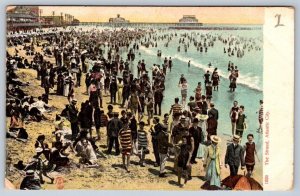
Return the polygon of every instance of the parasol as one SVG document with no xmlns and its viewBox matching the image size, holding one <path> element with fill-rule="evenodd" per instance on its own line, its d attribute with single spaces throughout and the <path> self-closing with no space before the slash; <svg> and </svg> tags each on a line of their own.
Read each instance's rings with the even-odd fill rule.
<svg viewBox="0 0 300 196">
<path fill-rule="evenodd" d="M 234 176 L 229 176 L 222 181 L 222 185 L 232 189 L 235 190 L 263 190 L 263 188 L 260 184 L 259 182 L 258 182 L 254 179 L 253 178 L 241 175 L 238 175 Z"/>
</svg>

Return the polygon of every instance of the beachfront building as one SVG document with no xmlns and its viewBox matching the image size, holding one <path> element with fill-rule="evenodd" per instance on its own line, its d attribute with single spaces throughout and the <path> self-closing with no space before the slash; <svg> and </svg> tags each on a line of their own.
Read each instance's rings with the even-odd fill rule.
<svg viewBox="0 0 300 196">
<path fill-rule="evenodd" d="M 44 24 L 50 25 L 53 26 L 59 26 L 63 25 L 63 20 L 61 16 L 43 16 L 41 17 L 42 19 Z"/>
<path fill-rule="evenodd" d="M 199 29 L 202 25 L 195 16 L 196 15 L 185 15 L 177 22 L 131 22 L 122 17 L 118 14 L 116 18 L 109 18 L 108 22 L 81 22 L 80 25 L 92 25 L 116 27 L 122 27 L 143 28 L 162 28 L 181 29 Z"/>
<path fill-rule="evenodd" d="M 198 19 L 194 16 L 196 15 L 182 15 L 184 16 L 180 19 L 178 20 L 180 21 L 169 28 L 174 29 L 188 29 L 192 30 L 193 29 L 197 29 L 201 28 L 202 24 L 203 23 L 199 23 Z"/>
<path fill-rule="evenodd" d="M 78 19 L 74 19 L 72 22 L 73 27 L 74 26 L 76 26 L 80 25 L 80 21 Z"/>
<path fill-rule="evenodd" d="M 80 21 L 79 20 L 74 18 L 73 16 L 66 14 L 64 18 L 62 13 L 60 16 L 53 15 L 51 16 L 42 16 L 43 22 L 44 25 L 57 26 L 74 26 L 79 25 Z"/>
<path fill-rule="evenodd" d="M 7 22 L 7 30 L 10 32 L 17 32 L 21 31 L 25 32 L 29 30 L 40 28 L 51 27 L 68 26 L 72 26 L 79 25 L 80 21 L 74 18 L 74 16 L 67 14 L 60 13 L 60 15 L 55 15 L 55 12 L 52 12 L 52 15 L 46 16 L 41 16 L 42 12 L 42 10 L 37 6 L 15 6 L 7 10 L 6 16 Z"/>
<path fill-rule="evenodd" d="M 183 16 L 180 20 L 179 18 L 179 23 L 198 23 L 198 19 L 194 16 L 196 15 L 183 15 Z"/>
<path fill-rule="evenodd" d="M 39 10 L 38 6 L 15 6 L 15 7 L 9 10 L 7 10 L 6 18 L 7 22 L 7 30 L 10 31 L 28 30 L 32 29 L 37 28 L 40 26 L 39 19 Z"/>
<path fill-rule="evenodd" d="M 124 19 L 126 18 L 120 17 L 120 13 L 119 15 L 118 13 L 116 18 L 109 18 L 109 23 L 128 23 L 131 21 Z"/>
</svg>

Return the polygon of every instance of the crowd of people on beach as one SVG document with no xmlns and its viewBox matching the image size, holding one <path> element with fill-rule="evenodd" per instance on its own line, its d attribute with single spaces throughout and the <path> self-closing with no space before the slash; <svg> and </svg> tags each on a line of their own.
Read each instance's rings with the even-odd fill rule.
<svg viewBox="0 0 300 196">
<path fill-rule="evenodd" d="M 206 172 L 204 189 L 221 189 L 221 150 L 220 145 L 221 139 L 218 135 L 218 125 L 219 113 L 213 101 L 213 91 L 219 91 L 220 78 L 217 67 L 211 74 L 208 70 L 195 88 L 194 93 L 188 99 L 187 80 L 182 73 L 178 85 L 181 90 L 181 99 L 176 97 L 168 113 L 163 113 L 162 106 L 164 99 L 165 81 L 167 73 L 172 71 L 173 64 L 172 57 L 165 57 L 162 64 L 153 64 L 150 69 L 140 55 L 139 47 L 157 47 L 157 41 L 166 41 L 165 48 L 175 34 L 165 35 L 157 35 L 154 30 L 130 29 L 99 30 L 93 29 L 88 31 L 78 28 L 74 28 L 67 31 L 49 32 L 34 37 L 29 35 L 14 39 L 8 38 L 8 45 L 16 48 L 13 54 L 7 52 L 7 97 L 6 114 L 11 120 L 6 136 L 26 143 L 29 136 L 23 124 L 35 121 L 41 123 L 48 119 L 46 114 L 52 114 L 56 112 L 52 136 L 42 134 L 37 137 L 34 147 L 36 152 L 31 161 L 25 164 L 20 160 L 14 167 L 27 172 L 21 184 L 21 189 L 40 189 L 46 176 L 52 184 L 55 178 L 47 174 L 54 170 L 60 172 L 71 165 L 73 160 L 69 158 L 70 153 L 74 153 L 79 159 L 80 167 L 93 168 L 99 168 L 98 160 L 103 158 L 103 162 L 112 155 L 118 156 L 121 154 L 123 167 L 128 172 L 137 168 L 130 165 L 130 157 L 135 156 L 140 158 L 139 167 L 145 167 L 145 157 L 154 154 L 153 167 L 159 167 L 159 177 L 166 177 L 166 162 L 174 160 L 173 172 L 178 176 L 178 186 L 183 187 L 192 177 L 191 173 L 194 164 L 202 164 Z M 245 107 L 234 100 L 229 116 L 232 126 L 232 142 L 227 147 L 224 163 L 226 168 L 229 167 L 231 176 L 236 176 L 240 167 L 247 170 L 247 176 L 252 176 L 255 164 L 256 149 L 253 134 L 246 135 L 248 142 L 242 145 L 243 132 L 247 128 L 246 123 Z M 192 35 L 183 34 L 179 41 L 186 52 L 192 40 L 199 51 L 207 52 L 218 40 L 230 46 L 239 41 L 245 41 L 244 49 L 251 46 L 244 40 L 231 39 L 226 41 L 219 37 L 203 34 L 200 41 L 196 40 Z M 19 69 L 32 69 L 36 71 L 36 77 L 44 91 L 42 95 L 34 97 L 22 88 L 32 84 L 23 81 L 15 72 Z M 68 103 L 62 111 L 58 111 L 48 103 L 54 94 L 68 99 Z M 239 73 L 237 67 L 230 61 L 227 68 L 230 73 L 230 90 L 234 93 Z M 76 93 L 76 88 L 83 86 L 88 99 L 78 101 Z M 234 56 L 234 50 L 241 59 L 245 53 L 238 48 L 227 49 L 223 51 Z M 263 101 L 260 100 L 259 121 L 260 126 L 258 131 L 262 132 L 263 114 Z M 46 136 L 55 138 L 51 146 L 45 142 Z M 132 69 L 134 59 L 139 59 L 136 69 Z M 97 144 L 104 140 L 106 144 L 105 150 Z M 110 96 L 110 104 L 103 101 L 105 96 Z M 26 51 L 24 56 L 20 55 L 20 50 Z M 47 61 L 45 57 L 52 58 L 53 62 Z M 164 56 L 159 49 L 158 56 Z M 35 51 L 39 46 L 42 52 Z M 204 82 L 205 89 L 201 89 Z M 123 60 L 124 53 L 127 58 Z M 16 49 L 21 45 L 22 49 Z M 34 176 L 38 173 L 38 179 Z"/>
</svg>

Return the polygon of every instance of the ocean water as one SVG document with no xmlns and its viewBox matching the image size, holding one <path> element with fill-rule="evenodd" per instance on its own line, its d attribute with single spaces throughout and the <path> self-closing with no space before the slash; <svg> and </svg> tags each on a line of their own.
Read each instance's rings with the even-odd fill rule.
<svg viewBox="0 0 300 196">
<path fill-rule="evenodd" d="M 215 104 L 215 108 L 219 109 L 218 134 L 227 136 L 231 135 L 231 122 L 229 117 L 229 113 L 234 101 L 238 101 L 239 105 L 244 105 L 247 118 L 247 129 L 244 133 L 242 144 L 247 141 L 246 136 L 249 132 L 253 134 L 257 145 L 257 150 L 260 158 L 262 155 L 262 136 L 256 132 L 259 125 L 258 120 L 259 100 L 263 99 L 263 53 L 262 42 L 263 32 L 262 27 L 254 30 L 169 30 L 161 33 L 157 33 L 158 35 L 165 34 L 177 33 L 177 37 L 174 36 L 168 47 L 164 47 L 166 40 L 156 42 L 158 47 L 152 47 L 146 48 L 141 46 L 139 51 L 136 53 L 136 57 L 130 66 L 136 76 L 136 67 L 138 61 L 144 59 L 148 70 L 155 64 L 163 64 L 164 57 L 172 57 L 173 65 L 171 72 L 167 71 L 165 86 L 164 98 L 162 106 L 162 113 L 168 113 L 171 105 L 174 103 L 174 98 L 182 96 L 178 86 L 178 82 L 181 74 L 184 74 L 188 82 L 188 96 L 194 96 L 194 91 L 198 82 L 202 82 L 202 90 L 204 83 L 203 75 L 209 69 L 211 73 L 216 66 L 221 79 L 218 91 L 213 91 L 213 98 L 212 100 Z M 177 52 L 178 43 L 180 35 L 186 33 L 191 34 L 200 40 L 200 34 L 208 34 L 225 37 L 241 37 L 254 40 L 261 46 L 261 50 L 252 49 L 249 53 L 246 49 L 243 58 L 236 58 L 236 55 L 230 57 L 223 52 L 224 44 L 217 39 L 215 43 L 214 47 L 209 47 L 207 53 L 204 52 L 200 53 L 194 46 L 192 41 L 186 53 L 184 48 L 181 44 L 181 51 Z M 227 67 L 229 61 L 233 62 L 239 68 L 239 77 L 237 81 L 237 88 L 235 92 L 229 92 L 229 73 Z M 157 58 L 157 50 L 162 50 L 162 56 Z M 126 51 L 121 56 L 126 59 Z M 188 69 L 188 61 L 191 60 L 191 65 Z M 211 68 L 208 67 L 208 63 L 212 64 Z M 202 93 L 206 92 L 203 89 Z"/>
</svg>

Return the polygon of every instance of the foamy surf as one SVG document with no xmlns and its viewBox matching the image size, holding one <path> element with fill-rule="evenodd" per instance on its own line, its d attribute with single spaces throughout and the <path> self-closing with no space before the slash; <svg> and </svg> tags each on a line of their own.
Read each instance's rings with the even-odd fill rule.
<svg viewBox="0 0 300 196">
<path fill-rule="evenodd" d="M 260 78 L 257 76 L 250 76 L 250 74 L 243 74 L 239 73 L 239 77 L 237 81 L 238 84 L 242 85 L 254 90 L 261 91 L 262 93 L 262 89 L 258 86 Z M 201 69 L 205 71 L 209 70 L 212 72 L 214 68 L 210 68 L 206 65 L 199 63 L 197 63 L 195 59 L 191 58 L 184 57 L 177 54 L 173 55 L 175 56 L 169 55 L 164 55 L 166 56 L 170 56 L 174 59 L 176 59 L 185 63 L 187 63 L 190 59 L 191 61 L 191 65 L 192 65 Z M 141 46 L 140 49 L 149 55 L 153 55 L 156 56 L 157 54 L 152 50 L 143 46 Z M 223 71 L 219 69 L 218 72 L 220 77 L 229 80 L 229 74 L 228 72 L 224 73 Z"/>
<path fill-rule="evenodd" d="M 157 55 L 153 50 L 149 49 L 144 46 L 141 46 L 140 49 L 142 50 L 147 54 L 151 55 L 155 55 L 156 56 Z"/>
<path fill-rule="evenodd" d="M 248 74 L 244 75 L 244 74 L 239 73 L 239 77 L 237 81 L 237 83 L 248 87 L 249 88 L 254 89 L 252 90 L 262 91 L 258 84 L 259 82 L 259 77 L 257 76 L 251 76 Z M 210 68 L 206 65 L 200 64 L 202 63 L 197 63 L 195 59 L 183 57 L 177 54 L 176 53 L 174 57 L 171 58 L 177 59 L 181 61 L 187 63 L 190 59 L 191 61 L 191 65 L 192 65 L 201 69 L 205 71 L 209 70 L 212 72 L 214 68 Z M 218 72 L 219 76 L 228 80 L 229 80 L 229 73 L 225 73 L 221 70 L 219 68 Z"/>
</svg>

